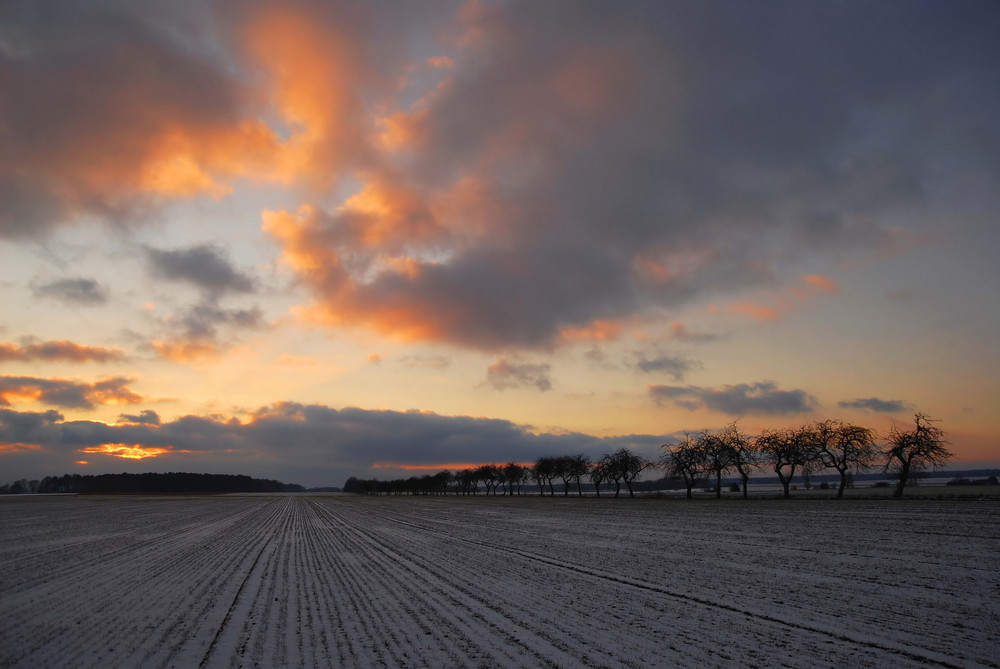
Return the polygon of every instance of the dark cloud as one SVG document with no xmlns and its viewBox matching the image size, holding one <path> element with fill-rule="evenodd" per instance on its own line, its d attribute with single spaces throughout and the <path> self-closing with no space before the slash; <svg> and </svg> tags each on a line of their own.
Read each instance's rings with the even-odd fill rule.
<svg viewBox="0 0 1000 669">
<path fill-rule="evenodd" d="M 135 379 L 123 377 L 111 377 L 88 383 L 70 379 L 15 376 L 0 376 L 0 406 L 10 406 L 14 401 L 25 399 L 63 408 L 92 409 L 101 404 L 134 404 L 142 402 L 145 398 L 127 386 Z"/>
<path fill-rule="evenodd" d="M 713 341 L 719 337 L 714 334 L 689 330 L 685 325 L 679 322 L 672 322 L 669 324 L 670 332 L 670 339 L 696 343 Z"/>
<path fill-rule="evenodd" d="M 667 355 L 662 355 L 648 359 L 644 354 L 639 354 L 635 364 L 638 369 L 647 373 L 665 373 L 676 381 L 682 381 L 686 373 L 699 366 L 698 363 L 685 358 Z"/>
<path fill-rule="evenodd" d="M 165 339 L 150 342 L 159 356 L 178 361 L 188 361 L 200 358 L 217 356 L 236 336 L 235 332 L 261 328 L 264 324 L 264 316 L 260 307 L 240 308 L 227 308 L 219 303 L 226 294 L 252 293 L 255 289 L 255 282 L 250 276 L 234 268 L 220 248 L 210 245 L 197 245 L 182 249 L 168 250 L 150 248 L 144 249 L 153 275 L 161 279 L 193 285 L 202 291 L 202 299 L 161 320 L 168 333 Z"/>
<path fill-rule="evenodd" d="M 56 299 L 70 305 L 94 306 L 106 303 L 108 299 L 108 290 L 95 280 L 84 278 L 67 278 L 32 286 L 32 291 L 36 296 Z"/>
<path fill-rule="evenodd" d="M 221 307 L 213 297 L 181 310 L 179 314 L 162 319 L 162 324 L 170 333 L 162 340 L 150 341 L 150 346 L 161 357 L 177 361 L 189 361 L 201 358 L 215 357 L 239 338 L 237 333 L 244 330 L 255 330 L 265 326 L 263 310 L 256 306 L 246 309 L 232 309 Z"/>
<path fill-rule="evenodd" d="M 509 361 L 505 358 L 501 358 L 488 367 L 486 383 L 495 389 L 500 390 L 522 387 L 534 387 L 543 392 L 551 389 L 551 381 L 549 377 L 550 365 L 546 364 L 523 363 Z"/>
<path fill-rule="evenodd" d="M 0 409 L 0 444 L 36 445 L 38 450 L 0 451 L 0 469 L 13 478 L 32 477 L 79 469 L 71 464 L 82 457 L 92 462 L 95 473 L 107 471 L 204 471 L 258 475 L 309 485 L 341 485 L 349 475 L 387 477 L 407 475 L 404 466 L 439 467 L 506 461 L 530 462 L 544 455 L 584 453 L 596 459 L 604 453 L 628 446 L 654 459 L 668 437 L 660 435 L 632 435 L 602 438 L 581 434 L 537 434 L 509 421 L 418 412 L 374 411 L 350 408 L 337 410 L 325 406 L 286 403 L 260 408 L 246 422 L 190 415 L 159 424 L 135 421 L 114 425 L 91 421 L 65 421 L 58 412 L 34 413 Z M 106 444 L 164 450 L 162 454 L 135 462 L 92 451 Z"/>
<path fill-rule="evenodd" d="M 65 340 L 58 341 L 36 342 L 31 341 L 22 344 L 6 343 L 0 343 L 0 361 L 53 361 L 76 362 L 98 362 L 103 363 L 125 360 L 125 353 L 121 349 L 115 348 L 88 346 Z"/>
<path fill-rule="evenodd" d="M 238 110 L 247 93 L 218 57 L 218 48 L 205 43 L 205 26 L 213 25 L 208 8 L 194 3 L 177 3 L 176 11 L 111 2 L 57 1 L 42 11 L 30 1 L 15 1 L 0 5 L 0 126 L 0 238 L 38 238 L 59 225 L 85 215 L 130 225 L 163 198 L 221 191 L 215 175 L 241 171 L 237 163 L 254 155 L 246 145 L 267 140 L 245 124 Z"/>
<path fill-rule="evenodd" d="M 911 404 L 900 400 L 884 400 L 872 397 L 873 398 L 859 398 L 852 400 L 839 402 L 837 406 L 847 409 L 861 409 L 867 411 L 871 411 L 887 413 L 898 413 L 911 410 Z"/>
<path fill-rule="evenodd" d="M 996 11 L 983 4 L 944 7 L 934 3 L 839 3 L 818 8 L 805 2 L 734 8 L 727 4 L 636 3 L 608 5 L 514 2 L 470 8 L 453 26 L 455 53 L 446 83 L 412 112 L 398 115 L 405 145 L 392 169 L 375 165 L 366 174 L 364 194 L 381 205 L 273 214 L 267 225 L 333 325 L 352 325 L 488 350 L 551 347 L 568 331 L 683 305 L 697 297 L 779 282 L 782 261 L 820 254 L 833 257 L 895 247 L 900 234 L 884 221 L 926 201 L 943 159 L 955 173 L 971 172 L 998 143 L 996 60 Z M 1000 163 L 995 155 L 987 162 L 996 176 Z"/>
<path fill-rule="evenodd" d="M 802 390 L 780 390 L 775 382 L 767 381 L 749 384 L 727 385 L 721 388 L 707 388 L 692 386 L 676 386 L 654 385 L 649 387 L 650 396 L 659 404 L 669 402 L 679 407 L 691 410 L 702 408 L 731 415 L 759 414 L 772 415 L 780 415 L 811 412 L 816 405 L 816 399 Z"/>
<path fill-rule="evenodd" d="M 119 417 L 119 422 L 137 424 L 157 426 L 161 424 L 160 416 L 154 410 L 144 410 L 138 414 L 121 414 Z"/>
<path fill-rule="evenodd" d="M 913 211 L 948 211 L 958 182 L 974 195 L 1000 176 L 997 10 L 993 3 L 888 2 L 774 3 L 733 7 L 731 3 L 621 3 L 519 2 L 462 4 L 408 3 L 405 9 L 342 3 L 147 3 L 61 2 L 42 13 L 30 2 L 8 2 L 0 11 L 0 236 L 37 238 L 74 217 L 87 216 L 127 224 L 176 197 L 226 197 L 236 180 L 289 184 L 325 203 L 333 185 L 358 185 L 347 201 L 265 214 L 265 226 L 331 326 L 366 327 L 404 339 L 450 343 L 490 351 L 552 348 L 599 323 L 627 323 L 746 287 L 779 284 L 788 264 L 899 249 Z M 215 294 L 252 292 L 253 284 L 212 246 L 150 253 L 151 263 L 166 280 L 184 280 Z"/>
<path fill-rule="evenodd" d="M 213 295 L 220 295 L 226 293 L 250 293 L 254 291 L 254 281 L 250 276 L 234 268 L 220 248 L 204 244 L 176 250 L 166 250 L 147 248 L 146 255 L 154 276 L 165 280 L 189 283 Z"/>
</svg>

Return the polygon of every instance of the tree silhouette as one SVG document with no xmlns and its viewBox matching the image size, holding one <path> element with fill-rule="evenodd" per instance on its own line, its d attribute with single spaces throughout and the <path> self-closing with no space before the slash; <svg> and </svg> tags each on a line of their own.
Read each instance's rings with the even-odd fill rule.
<svg viewBox="0 0 1000 669">
<path fill-rule="evenodd" d="M 881 453 L 876 444 L 873 430 L 837 420 L 828 420 L 815 423 L 811 431 L 817 458 L 824 467 L 835 469 L 840 475 L 840 481 L 836 497 L 842 499 L 852 468 L 860 472 L 870 468 Z"/>
<path fill-rule="evenodd" d="M 589 457 L 583 454 L 578 454 L 570 457 L 568 467 L 570 476 L 576 483 L 578 491 L 578 496 L 583 497 L 581 480 L 590 473 L 592 464 Z"/>
<path fill-rule="evenodd" d="M 665 451 L 661 459 L 661 464 L 672 476 L 682 478 L 685 484 L 687 499 L 693 499 L 692 490 L 695 485 L 706 477 L 709 470 L 708 460 L 699 440 L 685 434 L 684 438 L 679 444 L 661 446 Z"/>
<path fill-rule="evenodd" d="M 948 442 L 944 438 L 944 432 L 933 425 L 935 421 L 921 411 L 914 415 L 915 428 L 905 432 L 896 423 L 892 426 L 884 454 L 886 458 L 883 471 L 887 471 L 895 465 L 897 467 L 898 481 L 893 497 L 901 498 L 905 487 L 910 477 L 928 467 L 936 468 L 945 464 L 954 456 L 947 447 Z"/>
<path fill-rule="evenodd" d="M 782 485 L 784 498 L 790 498 L 789 486 L 797 468 L 807 466 L 815 460 L 814 442 L 808 426 L 792 428 L 766 430 L 757 437 L 757 445 L 763 456 L 770 465 L 777 475 Z"/>
<path fill-rule="evenodd" d="M 739 474 L 741 478 L 743 499 L 748 499 L 748 484 L 751 472 L 759 466 L 760 454 L 753 439 L 749 436 L 740 432 L 735 420 L 716 434 L 717 439 L 721 439 L 728 452 L 731 465 Z"/>
</svg>

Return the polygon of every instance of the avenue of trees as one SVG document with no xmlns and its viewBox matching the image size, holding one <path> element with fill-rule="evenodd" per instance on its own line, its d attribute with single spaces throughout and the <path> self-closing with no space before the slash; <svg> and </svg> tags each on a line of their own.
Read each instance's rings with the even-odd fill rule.
<svg viewBox="0 0 1000 669">
<path fill-rule="evenodd" d="M 894 424 L 881 446 L 874 430 L 838 420 L 825 420 L 789 428 L 767 429 L 754 436 L 740 432 L 736 421 L 719 430 L 687 434 L 677 444 L 665 445 L 659 462 L 649 460 L 625 447 L 593 461 L 586 455 L 542 456 L 530 465 L 511 462 L 504 464 L 486 464 L 457 471 L 392 480 L 349 478 L 343 491 L 374 495 L 393 494 L 520 495 L 525 485 L 533 484 L 539 495 L 584 495 L 584 483 L 599 496 L 604 490 L 618 498 L 624 491 L 634 498 L 636 478 L 647 469 L 662 468 L 670 479 L 682 483 L 689 499 L 695 486 L 711 485 L 717 497 L 721 497 L 723 478 L 737 476 L 743 497 L 747 499 L 749 479 L 754 472 L 775 473 L 781 485 L 783 497 L 789 498 L 792 480 L 797 474 L 805 479 L 821 471 L 838 474 L 836 497 L 842 497 L 854 474 L 878 469 L 897 478 L 893 497 L 900 498 L 908 482 L 925 470 L 945 465 L 952 457 L 943 431 L 926 414 L 916 413 L 911 430 Z"/>
</svg>

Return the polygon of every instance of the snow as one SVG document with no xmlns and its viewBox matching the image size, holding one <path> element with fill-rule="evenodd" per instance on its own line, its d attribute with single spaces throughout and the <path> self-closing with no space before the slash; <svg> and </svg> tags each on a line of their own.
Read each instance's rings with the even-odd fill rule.
<svg viewBox="0 0 1000 669">
<path fill-rule="evenodd" d="M 988 501 L 866 500 L 684 500 L 509 497 L 355 497 L 342 494 L 202 497 L 44 497 L 0 502 L 0 667 L 176 666 L 635 666 L 1000 666 L 1000 504 Z"/>
</svg>

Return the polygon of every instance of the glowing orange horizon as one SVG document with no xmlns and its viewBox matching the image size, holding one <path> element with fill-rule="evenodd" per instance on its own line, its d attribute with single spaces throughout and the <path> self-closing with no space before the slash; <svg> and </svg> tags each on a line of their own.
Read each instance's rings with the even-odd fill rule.
<svg viewBox="0 0 1000 669">
<path fill-rule="evenodd" d="M 138 460 L 152 457 L 153 458 L 166 454 L 175 453 L 192 453 L 188 450 L 173 450 L 172 448 L 152 447 L 146 447 L 136 444 L 113 443 L 79 449 L 77 452 L 88 454 L 105 454 L 120 458 Z M 78 464 L 82 463 L 86 464 L 86 461 L 79 461 Z"/>
<path fill-rule="evenodd" d="M 19 452 L 40 450 L 42 449 L 41 445 L 19 442 L 10 443 L 0 444 L 0 453 L 14 453 Z"/>
<path fill-rule="evenodd" d="M 405 471 L 433 471 L 474 469 L 486 465 L 492 465 L 502 467 L 509 463 L 505 462 L 481 462 L 479 463 L 456 463 L 434 464 L 414 464 L 392 463 L 376 463 L 371 467 L 374 469 L 401 469 Z M 514 463 L 524 467 L 532 466 L 534 463 Z"/>
</svg>

